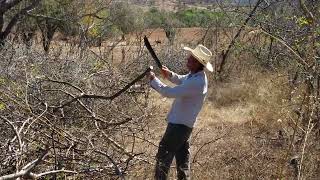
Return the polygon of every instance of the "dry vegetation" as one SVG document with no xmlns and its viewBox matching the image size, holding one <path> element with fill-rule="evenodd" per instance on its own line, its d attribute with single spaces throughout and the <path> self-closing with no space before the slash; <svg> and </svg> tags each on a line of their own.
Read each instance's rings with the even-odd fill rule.
<svg viewBox="0 0 320 180">
<path fill-rule="evenodd" d="M 248 24 L 241 29 L 242 21 L 234 26 L 227 27 L 216 22 L 207 27 L 179 28 L 172 26 L 175 33 L 173 41 L 168 38 L 165 28 L 138 27 L 133 31 L 122 29 L 120 33 L 106 34 L 103 40 L 99 37 L 92 37 L 89 27 L 75 36 L 68 36 L 60 32 L 53 36 L 48 50 L 41 44 L 43 32 L 37 30 L 30 46 L 17 28 L 0 47 L 0 180 L 20 178 L 85 179 L 153 179 L 153 172 L 157 147 L 166 125 L 165 118 L 173 99 L 164 98 L 150 89 L 146 77 L 121 94 L 115 94 L 154 63 L 143 45 L 143 36 L 147 35 L 161 61 L 171 69 L 179 73 L 186 73 L 183 59 L 187 56 L 180 48 L 186 45 L 193 46 L 202 42 L 214 52 L 215 73 L 207 73 L 210 82 L 207 100 L 200 114 L 192 135 L 191 146 L 192 178 L 198 179 L 318 179 L 320 172 L 320 99 L 320 95 L 319 2 L 313 1 L 288 2 L 284 1 L 270 1 L 270 4 L 261 3 Z M 237 9 L 238 16 L 247 16 L 253 9 Z M 170 179 L 174 179 L 176 175 L 174 163 L 170 172 Z M 82 7 L 80 1 L 70 1 L 72 5 L 78 8 Z M 226 57 L 223 71 L 220 71 L 222 58 Z M 226 50 L 232 41 L 232 47 L 226 56 Z M 119 19 L 111 19 L 114 24 L 118 23 Z M 114 7 L 107 3 L 105 8 Z M 241 33 L 236 37 L 239 28 Z"/>
</svg>

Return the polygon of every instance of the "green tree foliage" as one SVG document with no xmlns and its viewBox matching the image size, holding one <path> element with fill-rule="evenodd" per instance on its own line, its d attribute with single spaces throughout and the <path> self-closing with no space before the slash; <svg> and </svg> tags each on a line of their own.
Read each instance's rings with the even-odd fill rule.
<svg viewBox="0 0 320 180">
<path fill-rule="evenodd" d="M 151 8 L 150 10 L 145 13 L 145 23 L 147 27 L 154 28 L 160 27 L 169 22 L 167 21 L 176 22 L 174 23 L 176 27 L 207 27 L 211 24 L 216 21 L 222 21 L 226 24 L 231 23 L 231 21 L 235 21 L 238 19 L 233 19 L 227 18 L 225 12 L 219 11 L 214 11 L 206 9 L 196 9 L 198 8 L 186 9 L 180 10 L 176 12 L 172 12 L 160 11 L 159 10 L 155 8 Z"/>
<path fill-rule="evenodd" d="M 143 18 L 140 12 L 142 11 L 137 8 L 131 7 L 128 3 L 124 3 L 120 2 L 118 3 L 114 3 L 110 8 L 110 19 L 113 26 L 114 26 L 124 34 L 125 34 L 137 31 L 142 30 L 143 26 Z"/>
<path fill-rule="evenodd" d="M 176 14 L 177 18 L 181 21 L 184 26 L 189 27 L 206 27 L 216 20 L 222 21 L 225 16 L 226 15 L 222 12 L 216 12 L 205 9 L 185 9 L 187 10 L 178 11 Z"/>
<path fill-rule="evenodd" d="M 234 24 L 239 21 L 238 18 L 227 18 L 226 13 L 221 11 L 214 11 L 207 9 L 199 9 L 195 8 L 189 9 L 183 9 L 176 12 L 161 11 L 156 8 L 152 8 L 145 13 L 145 23 L 146 27 L 151 28 L 163 28 L 166 34 L 166 36 L 171 44 L 173 43 L 176 31 L 176 28 L 187 27 L 208 27 L 217 22 L 222 22 L 221 25 L 223 26 L 227 26 L 230 24 Z"/>
<path fill-rule="evenodd" d="M 10 33 L 17 23 L 21 21 L 28 13 L 36 8 L 41 0 L 33 0 L 29 1 L 17 0 L 13 1 L 3 0 L 1 1 L 0 2 L 0 45 L 4 45 L 4 43 Z"/>
<path fill-rule="evenodd" d="M 52 40 L 54 35 L 58 30 L 63 33 L 63 34 L 68 35 L 74 34 L 76 27 L 76 25 L 72 22 L 75 22 L 76 18 L 72 4 L 74 0 L 45 0 L 47 1 L 42 1 L 36 15 L 31 15 L 31 18 L 35 18 L 36 19 L 36 23 L 40 30 L 41 30 L 43 47 L 45 51 L 48 51 Z"/>
<path fill-rule="evenodd" d="M 104 39 L 118 36 L 122 36 L 123 40 L 125 34 L 131 33 L 143 30 L 144 25 L 143 24 L 143 14 L 139 13 L 142 11 L 136 7 L 131 7 L 128 3 L 124 2 L 115 2 L 103 8 L 93 7 L 87 11 L 86 15 L 82 18 L 81 23 L 91 27 L 88 30 L 87 38 L 91 39 L 94 42 L 98 42 Z"/>
<path fill-rule="evenodd" d="M 165 13 L 160 11 L 156 8 L 151 8 L 150 10 L 145 13 L 145 23 L 147 27 L 152 28 L 157 28 L 161 26 L 165 20 L 164 14 Z"/>
</svg>

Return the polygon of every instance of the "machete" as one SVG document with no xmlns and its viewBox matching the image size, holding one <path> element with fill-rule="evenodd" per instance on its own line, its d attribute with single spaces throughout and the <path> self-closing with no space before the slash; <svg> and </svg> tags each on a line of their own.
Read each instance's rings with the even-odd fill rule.
<svg viewBox="0 0 320 180">
<path fill-rule="evenodd" d="M 150 53 L 155 61 L 157 65 L 161 70 L 162 66 L 162 65 L 160 61 L 156 55 L 152 47 L 149 42 L 147 37 L 145 35 L 144 37 L 144 43 Z"/>
</svg>

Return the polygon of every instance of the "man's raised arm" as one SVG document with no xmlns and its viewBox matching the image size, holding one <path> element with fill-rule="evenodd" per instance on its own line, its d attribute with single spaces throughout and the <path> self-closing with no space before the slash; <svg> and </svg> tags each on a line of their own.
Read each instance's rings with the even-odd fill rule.
<svg viewBox="0 0 320 180">
<path fill-rule="evenodd" d="M 162 75 L 166 78 L 171 82 L 177 85 L 180 85 L 182 82 L 187 76 L 188 75 L 177 75 L 179 74 L 172 72 L 174 71 L 170 71 L 166 66 L 163 66 L 161 70 Z"/>
</svg>

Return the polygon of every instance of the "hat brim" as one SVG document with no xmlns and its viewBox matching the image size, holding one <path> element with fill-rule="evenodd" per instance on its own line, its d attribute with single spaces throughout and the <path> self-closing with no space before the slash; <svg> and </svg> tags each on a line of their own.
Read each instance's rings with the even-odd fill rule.
<svg viewBox="0 0 320 180">
<path fill-rule="evenodd" d="M 192 48 L 187 47 L 183 47 L 184 50 L 191 52 L 191 53 L 198 61 L 199 62 L 204 65 L 207 70 L 211 72 L 213 72 L 213 67 L 211 63 L 209 62 L 208 62 L 205 64 L 200 60 L 199 59 L 195 53 L 194 53 Z"/>
<path fill-rule="evenodd" d="M 192 51 L 194 50 L 188 47 L 183 47 L 184 50 L 188 51 Z"/>
</svg>

